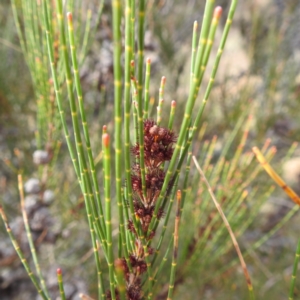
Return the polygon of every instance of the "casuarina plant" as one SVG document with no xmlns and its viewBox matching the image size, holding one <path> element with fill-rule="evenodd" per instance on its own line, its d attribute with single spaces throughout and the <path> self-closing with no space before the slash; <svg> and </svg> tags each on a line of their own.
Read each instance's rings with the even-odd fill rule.
<svg viewBox="0 0 300 300">
<path fill-rule="evenodd" d="M 38 33 L 42 38 L 41 73 L 33 72 L 47 78 L 48 86 L 42 85 L 41 91 L 36 87 L 39 97 L 55 94 L 56 100 L 51 117 L 58 116 L 79 185 L 84 199 L 97 276 L 97 299 L 172 299 L 177 283 L 184 280 L 187 265 L 191 266 L 201 256 L 209 255 L 211 245 L 223 244 L 216 253 L 211 255 L 211 260 L 227 251 L 230 243 L 218 215 L 212 211 L 209 203 L 210 195 L 200 187 L 196 191 L 191 189 L 192 185 L 198 186 L 200 177 L 197 173 L 190 174 L 194 138 L 203 135 L 202 115 L 210 95 L 238 0 L 232 0 L 217 52 L 207 86 L 202 85 L 222 11 L 213 1 L 206 1 L 200 32 L 196 21 L 191 35 L 192 42 L 190 74 L 187 99 L 166 103 L 164 92 L 166 78 L 162 76 L 156 115 L 152 113 L 153 104 L 150 95 L 151 60 L 144 57 L 144 45 L 147 11 L 151 9 L 150 4 L 143 0 L 112 1 L 113 63 L 114 88 L 112 124 L 102 124 L 102 151 L 101 162 L 102 172 L 98 171 L 88 120 L 79 70 L 87 43 L 86 34 L 83 39 L 83 48 L 79 47 L 78 29 L 81 23 L 78 15 L 68 12 L 72 6 L 59 0 L 53 1 L 21 1 L 24 14 L 25 38 L 19 27 L 22 47 L 29 65 L 35 68 L 30 50 L 34 48 Z M 241 154 L 246 142 L 251 116 L 246 123 L 239 148 L 234 152 L 230 162 L 224 160 L 233 141 L 250 111 L 246 108 L 214 167 L 211 160 L 217 138 L 203 143 L 199 159 L 206 174 L 210 176 L 213 188 L 230 214 L 228 220 L 242 220 L 248 212 L 245 206 L 239 205 L 249 196 L 246 188 L 255 178 L 258 172 L 253 163 L 253 157 Z M 193 209 L 190 198 L 200 195 L 204 201 L 199 206 L 206 214 L 206 218 L 199 221 L 192 212 L 195 227 L 188 226 L 191 233 L 182 244 L 182 253 L 180 257 L 180 225 L 185 212 Z M 51 299 L 40 270 L 35 276 L 10 229 L 6 215 L 1 208 L 2 219 L 18 253 L 30 277 L 42 299 Z M 60 267 L 57 271 L 60 298 L 66 299 Z M 47 109 L 47 100 L 40 108 L 39 124 L 42 129 L 44 123 L 43 114 Z M 254 298 L 252 283 L 243 263 L 250 297 Z M 254 213 L 249 215 L 249 221 L 239 228 L 240 235 L 253 219 L 258 206 L 255 206 Z M 238 166 L 248 168 L 250 176 L 244 178 L 242 172 L 238 173 Z M 17 2 L 12 1 L 16 20 L 18 25 Z M 20 195 L 23 190 L 22 177 L 19 176 Z M 199 88 L 204 88 L 203 99 L 199 99 Z M 183 114 L 175 110 L 179 104 L 183 107 Z M 160 291 L 157 287 L 167 285 L 166 291 Z M 265 147 L 269 159 L 274 154 Z M 167 120 L 163 117 L 168 109 L 170 114 Z M 179 129 L 174 124 L 174 119 L 181 125 Z M 268 196 L 272 189 L 268 188 L 264 196 Z M 40 15 L 39 23 L 35 18 L 38 11 Z M 186 264 L 177 266 L 178 262 L 184 260 Z M 38 78 L 33 76 L 34 82 L 39 83 Z M 39 270 L 38 263 L 35 258 L 35 267 Z M 99 5 L 99 15 L 102 8 L 102 1 Z M 29 35 L 30 30 L 34 30 L 35 35 Z M 30 250 L 35 253 L 33 242 Z M 89 299 L 87 295 L 82 295 L 82 299 Z M 176 282 L 176 271 L 180 279 Z M 67 122 L 71 116 L 71 125 Z M 41 139 L 38 146 L 44 143 Z"/>
</svg>

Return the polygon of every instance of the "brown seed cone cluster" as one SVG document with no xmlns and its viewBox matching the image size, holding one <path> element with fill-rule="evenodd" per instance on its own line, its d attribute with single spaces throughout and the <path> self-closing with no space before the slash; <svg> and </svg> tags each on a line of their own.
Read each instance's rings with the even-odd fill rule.
<svg viewBox="0 0 300 300">
<path fill-rule="evenodd" d="M 158 126 L 154 120 L 144 120 L 144 152 L 145 174 L 145 180 L 146 194 L 143 193 L 140 165 L 136 164 L 132 166 L 131 178 L 132 188 L 134 195 L 133 205 L 135 217 L 140 223 L 143 234 L 150 240 L 154 237 L 155 233 L 154 231 L 147 236 L 148 229 L 152 219 L 155 208 L 156 202 L 158 198 L 165 179 L 165 173 L 162 168 L 164 162 L 168 161 L 172 158 L 173 150 L 173 146 L 176 141 L 176 136 L 172 131 L 166 128 Z M 121 258 L 122 264 L 122 269 L 124 273 L 126 284 L 126 298 L 129 300 L 138 300 L 142 299 L 141 284 L 141 275 L 147 271 L 147 265 L 144 256 L 153 254 L 153 248 L 149 247 L 145 251 L 137 233 L 132 220 L 130 220 L 127 226 L 128 230 L 134 234 L 135 238 L 135 249 L 133 253 L 129 253 L 129 262 L 131 266 L 131 272 L 125 259 Z M 140 154 L 140 145 L 136 144 L 132 148 L 132 152 L 139 162 Z M 163 215 L 163 211 L 161 207 L 156 215 L 159 220 Z M 116 298 L 119 299 L 119 293 L 116 289 Z M 111 299 L 109 291 L 106 298 Z"/>
<path fill-rule="evenodd" d="M 156 202 L 160 194 L 161 189 L 164 183 L 165 173 L 161 167 L 164 163 L 172 158 L 173 150 L 173 146 L 176 141 L 176 137 L 173 131 L 166 128 L 158 126 L 154 120 L 144 120 L 144 152 L 145 174 L 145 186 L 146 190 L 145 194 L 143 193 L 142 184 L 141 172 L 139 164 L 135 164 L 132 168 L 131 180 L 132 184 L 132 189 L 134 193 L 134 203 L 135 217 L 140 221 L 143 232 L 147 233 L 154 211 Z M 132 152 L 139 162 L 140 154 L 140 145 L 138 144 L 132 147 Z M 161 208 L 158 212 L 157 217 L 159 219 L 163 216 L 163 212 Z M 133 226 L 129 222 L 128 229 L 131 230 L 136 236 L 136 232 L 132 231 Z M 148 240 L 154 237 L 148 236 Z"/>
</svg>

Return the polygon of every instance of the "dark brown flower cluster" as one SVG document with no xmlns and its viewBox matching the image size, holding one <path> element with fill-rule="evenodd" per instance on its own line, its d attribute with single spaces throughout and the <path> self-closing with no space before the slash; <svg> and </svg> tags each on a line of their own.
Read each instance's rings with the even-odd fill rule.
<svg viewBox="0 0 300 300">
<path fill-rule="evenodd" d="M 144 120 L 144 152 L 145 174 L 145 192 L 143 190 L 140 165 L 135 163 L 132 167 L 131 176 L 132 189 L 134 194 L 133 204 L 134 210 L 134 217 L 140 224 L 143 233 L 149 241 L 154 237 L 155 233 L 154 231 L 147 236 L 148 229 L 153 217 L 155 206 L 165 179 L 165 173 L 162 168 L 164 163 L 171 160 L 173 153 L 173 146 L 176 141 L 175 134 L 170 130 L 166 128 L 158 126 L 154 120 Z M 134 252 L 129 254 L 129 262 L 122 258 L 121 262 L 126 282 L 126 299 L 131 300 L 138 300 L 142 299 L 141 284 L 140 276 L 147 271 L 147 265 L 144 256 L 153 254 L 153 248 L 147 247 L 147 253 L 145 253 L 144 248 L 135 229 L 134 222 L 130 220 L 127 227 L 135 236 L 135 248 Z M 132 147 L 132 152 L 138 162 L 140 158 L 140 145 L 137 144 Z M 156 218 L 160 219 L 163 215 L 163 209 L 159 208 Z M 116 290 L 117 299 L 119 299 L 119 292 Z M 111 299 L 108 291 L 107 298 Z M 131 269 L 127 266 L 130 262 Z"/>
<path fill-rule="evenodd" d="M 173 150 L 173 146 L 176 141 L 176 137 L 173 131 L 166 128 L 158 126 L 154 120 L 144 120 L 144 152 L 145 174 L 145 193 L 143 192 L 142 183 L 141 172 L 139 164 L 135 164 L 132 168 L 132 173 L 131 177 L 132 187 L 135 196 L 134 203 L 135 216 L 141 224 L 143 232 L 147 233 L 154 211 L 156 202 L 160 194 L 161 189 L 164 182 L 165 174 L 161 167 L 164 163 L 172 158 Z M 139 161 L 140 156 L 140 145 L 136 144 L 132 149 L 132 152 Z M 163 215 L 163 210 L 159 209 L 157 216 L 159 220 Z M 132 231 L 132 227 L 129 223 L 128 229 Z M 148 239 L 153 237 L 153 232 L 148 238 Z"/>
<path fill-rule="evenodd" d="M 144 120 L 144 151 L 145 163 L 146 167 L 151 168 L 156 168 L 166 161 L 168 161 L 171 159 L 173 152 L 173 146 L 176 141 L 176 137 L 174 133 L 170 130 L 166 128 L 158 126 L 153 120 Z M 139 143 L 132 148 L 132 153 L 138 158 L 140 154 L 140 148 Z"/>
</svg>

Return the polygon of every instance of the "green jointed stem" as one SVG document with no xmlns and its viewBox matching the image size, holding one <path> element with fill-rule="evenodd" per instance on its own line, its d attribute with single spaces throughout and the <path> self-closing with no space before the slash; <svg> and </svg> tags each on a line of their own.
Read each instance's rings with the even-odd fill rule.
<svg viewBox="0 0 300 300">
<path fill-rule="evenodd" d="M 171 213 L 176 191 L 174 187 L 173 189 L 172 192 L 170 196 L 169 203 L 164 219 L 164 223 L 162 229 L 157 245 L 155 251 L 152 261 L 152 265 L 154 265 L 155 262 L 158 255 L 160 251 L 161 246 L 162 246 L 165 235 L 167 228 L 167 226 Z M 175 183 L 174 182 L 174 186 L 175 188 L 177 186 L 178 178 L 177 176 L 177 179 Z"/>
<path fill-rule="evenodd" d="M 185 200 L 187 193 L 188 187 L 190 186 L 189 183 L 189 179 L 190 167 L 192 156 L 192 147 L 190 147 L 188 154 L 187 161 L 186 165 L 185 174 L 184 180 L 182 193 L 181 208 L 181 214 L 183 209 L 185 201 Z"/>
<path fill-rule="evenodd" d="M 120 299 L 121 300 L 126 300 L 126 288 L 125 275 L 123 269 L 123 262 L 121 259 L 117 259 L 115 262 L 116 275 L 118 284 L 118 288 Z"/>
<path fill-rule="evenodd" d="M 204 74 L 209 57 L 211 51 L 212 45 L 217 27 L 219 19 L 220 19 L 221 12 L 220 7 L 219 7 L 215 9 L 215 11 L 214 16 L 212 20 L 208 38 L 207 41 L 207 47 L 206 45 L 204 56 L 201 65 L 201 71 L 198 75 L 199 77 L 199 81 L 201 82 Z M 206 102 L 203 102 L 203 103 L 200 109 L 197 114 L 195 121 L 188 139 L 180 156 L 180 160 L 177 166 L 176 174 L 177 173 L 178 175 L 180 171 L 186 155 L 196 132 L 198 128 Z M 194 96 L 197 97 L 197 95 Z"/>
<path fill-rule="evenodd" d="M 60 296 L 62 300 L 66 300 L 66 298 L 64 288 L 63 282 L 62 273 L 61 269 L 57 269 L 57 278 L 60 294 Z"/>
<path fill-rule="evenodd" d="M 161 262 L 160 263 L 159 267 L 154 277 L 154 285 L 156 284 L 158 280 L 158 276 L 164 268 L 165 264 L 166 263 L 168 259 L 168 255 L 170 251 L 170 250 L 172 247 L 172 245 L 174 241 L 174 237 L 173 235 L 169 242 L 169 244 L 166 251 L 164 256 Z"/>
<path fill-rule="evenodd" d="M 116 188 L 116 195 L 118 206 L 119 217 L 120 223 L 122 243 L 125 243 L 125 236 L 124 219 L 122 199 L 122 172 L 123 168 L 122 155 L 122 86 L 121 63 L 121 33 L 120 29 L 121 21 L 121 1 L 117 0 L 112 0 L 113 26 L 113 32 L 114 66 L 114 101 L 115 141 L 115 166 Z M 127 255 L 127 249 L 125 246 L 125 252 Z"/>
<path fill-rule="evenodd" d="M 289 295 L 289 300 L 293 300 L 294 299 L 296 278 L 298 267 L 299 260 L 300 256 L 300 241 L 299 239 L 296 252 L 294 261 L 293 272 L 291 278 L 290 288 Z"/>
<path fill-rule="evenodd" d="M 237 3 L 237 0 L 233 0 L 230 9 L 226 25 L 222 36 L 218 53 L 214 65 L 210 81 L 206 90 L 202 105 L 197 115 L 192 131 L 186 144 L 183 146 L 184 136 L 184 132 L 183 127 L 188 127 L 187 122 L 190 118 L 191 109 L 197 96 L 200 84 L 202 80 L 205 69 L 209 56 L 216 29 L 222 10 L 219 6 L 214 10 L 214 17 L 212 21 L 211 27 L 207 25 L 210 24 L 210 18 L 206 19 L 206 16 L 211 16 L 213 7 L 209 5 L 206 6 L 204 16 L 197 55 L 195 65 L 195 72 L 194 82 L 191 87 L 183 124 L 181 128 L 176 147 L 166 175 L 166 179 L 165 183 L 170 181 L 173 168 L 173 161 L 177 156 L 182 148 L 184 148 L 180 156 L 180 159 L 177 168 L 175 178 L 177 177 L 180 171 L 186 155 L 197 128 L 198 128 L 206 102 L 211 91 L 221 57 L 232 21 L 233 15 L 235 11 Z M 160 197 L 157 201 L 161 201 L 163 194 L 167 188 L 164 183 Z M 148 227 L 152 228 L 153 224 Z M 157 212 L 157 211 L 154 212 L 154 216 Z M 208 33 L 209 28 L 211 29 Z"/>
<path fill-rule="evenodd" d="M 43 1 L 43 9 L 44 7 L 43 16 L 44 24 L 46 32 L 47 43 L 49 59 L 50 63 L 53 81 L 57 104 L 59 111 L 60 116 L 67 144 L 71 158 L 79 183 L 81 182 L 80 177 L 80 173 L 78 161 L 74 153 L 75 152 L 70 140 L 70 136 L 67 125 L 64 111 L 62 101 L 61 92 L 56 71 L 54 59 L 53 40 L 50 30 L 46 1 Z"/>
<path fill-rule="evenodd" d="M 149 105 L 150 97 L 149 92 L 150 84 L 151 66 L 151 59 L 148 58 L 146 62 L 146 68 L 145 81 L 144 98 L 144 116 L 143 114 L 144 119 L 148 119 L 149 117 Z"/>
<path fill-rule="evenodd" d="M 138 35 L 137 39 L 138 49 L 138 70 L 137 74 L 138 86 L 138 103 L 140 108 L 139 111 L 139 117 L 142 117 L 142 97 L 143 81 L 144 53 L 144 44 L 145 24 L 145 0 L 140 0 L 139 2 L 138 23 Z"/>
<path fill-rule="evenodd" d="M 135 122 L 136 134 L 137 138 L 136 142 L 139 146 L 139 160 L 138 162 L 140 166 L 141 177 L 142 181 L 142 190 L 144 198 L 145 200 L 146 198 L 146 186 L 145 173 L 144 152 L 144 126 L 143 117 L 138 100 L 138 84 L 134 77 L 132 77 L 131 80 L 133 102 L 135 107 L 133 109 L 137 108 L 136 109 L 136 115 Z M 132 60 L 131 65 L 132 69 L 134 67 L 134 63 Z M 134 118 L 135 116 L 135 111 L 134 113 Z"/>
<path fill-rule="evenodd" d="M 168 293 L 167 300 L 171 300 L 173 295 L 175 280 L 175 276 L 177 264 L 178 250 L 178 243 L 179 227 L 181 212 L 181 192 L 179 189 L 177 192 L 177 206 L 175 222 L 174 233 L 174 240 L 173 251 L 172 264 L 170 278 L 169 285 L 169 289 Z"/>
<path fill-rule="evenodd" d="M 131 47 L 133 51 L 133 55 L 132 60 L 135 61 L 135 30 L 135 26 L 136 22 L 135 21 L 136 5 L 136 1 L 132 0 L 130 0 L 131 2 L 131 24 L 130 24 L 132 36 L 131 37 Z"/>
<path fill-rule="evenodd" d="M 191 63 L 190 81 L 190 91 L 192 88 L 193 80 L 194 76 L 195 60 L 197 48 L 197 37 L 198 23 L 199 22 L 195 21 L 193 27 L 192 45 Z"/>
<path fill-rule="evenodd" d="M 125 163 L 126 185 L 126 200 L 128 201 L 131 215 L 136 232 L 138 227 L 136 220 L 134 216 L 133 197 L 132 193 L 131 174 L 131 158 L 130 147 L 131 143 L 130 138 L 130 113 L 131 105 L 130 101 L 131 79 L 131 63 L 133 55 L 132 43 L 131 42 L 133 34 L 131 25 L 132 13 L 131 4 L 132 0 L 126 0 L 125 17 L 125 45 L 126 43 L 125 52 L 125 74 L 124 105 L 125 109 L 124 116 L 125 138 Z M 122 243 L 127 243 L 124 239 Z"/>
<path fill-rule="evenodd" d="M 137 112 L 138 130 L 138 134 L 139 154 L 139 161 L 142 183 L 142 190 L 144 198 L 144 202 L 146 198 L 146 188 L 145 171 L 144 152 L 144 125 L 142 113 L 141 108 L 141 106 L 138 102 L 137 104 Z"/>
<path fill-rule="evenodd" d="M 30 267 L 17 241 L 14 236 L 8 223 L 7 220 L 6 216 L 1 206 L 0 207 L 0 214 L 5 225 L 6 229 L 6 230 L 13 245 L 25 269 L 27 273 L 42 299 L 45 300 L 51 300 L 46 295 L 43 290 L 40 286 L 36 277 L 30 268 Z"/>
<path fill-rule="evenodd" d="M 168 168 L 163 186 L 161 190 L 160 195 L 157 201 L 152 220 L 148 230 L 149 235 L 151 231 L 156 225 L 157 221 L 157 214 L 160 207 L 165 196 L 165 192 L 166 192 L 177 162 L 179 154 L 182 150 L 183 145 L 189 125 L 190 125 L 191 115 L 199 88 L 201 82 L 199 80 L 201 71 L 202 61 L 206 45 L 207 38 L 210 25 L 210 19 L 213 9 L 214 1 L 207 1 L 206 4 L 203 20 L 201 34 L 200 33 L 199 45 L 195 65 L 195 75 L 193 81 L 192 89 L 190 91 L 185 110 L 184 116 L 181 127 L 178 139 Z"/>
<path fill-rule="evenodd" d="M 104 168 L 105 198 L 105 209 L 106 219 L 105 217 L 106 229 L 108 261 L 107 260 L 109 271 L 110 291 L 112 300 L 116 299 L 115 291 L 114 276 L 114 261 L 113 254 L 112 235 L 111 212 L 111 169 L 110 146 L 110 137 L 106 132 L 102 137 L 103 154 L 104 154 L 103 160 L 104 164 Z"/>
<path fill-rule="evenodd" d="M 164 75 L 161 79 L 161 81 L 159 91 L 159 98 L 157 110 L 157 124 L 159 127 L 161 120 L 161 116 L 162 106 L 164 102 L 164 91 L 166 82 L 166 78 Z"/>
<path fill-rule="evenodd" d="M 64 115 L 63 106 L 62 104 L 61 93 L 56 72 L 54 59 L 53 42 L 52 36 L 50 31 L 49 18 L 49 13 L 48 13 L 46 1 L 43 1 L 44 15 L 44 25 L 46 29 L 47 44 L 49 57 L 54 85 L 55 93 L 61 119 L 69 151 L 79 183 L 83 191 L 85 190 L 86 181 L 82 178 L 79 167 L 79 163 L 75 156 L 74 152 L 73 147 L 70 140 L 70 135 L 67 128 L 66 119 Z M 98 271 L 98 283 L 102 280 L 101 278 L 100 263 L 97 251 L 97 246 L 95 238 L 91 216 L 92 215 L 90 205 L 89 207 L 88 195 L 84 192 L 84 196 L 87 209 L 88 220 L 91 233 L 93 247 L 96 258 L 96 262 Z M 99 299 L 104 299 L 102 295 Z"/>
<path fill-rule="evenodd" d="M 156 122 L 159 127 L 162 118 L 161 116 L 162 108 L 164 101 L 163 99 L 159 101 L 157 108 L 157 122 Z"/>
<path fill-rule="evenodd" d="M 93 155 L 92 153 L 90 140 L 87 122 L 84 108 L 82 90 L 80 80 L 78 65 L 76 51 L 74 32 L 73 27 L 72 14 L 68 12 L 68 24 L 69 40 L 74 73 L 75 85 L 78 97 L 79 108 L 82 122 L 82 124 L 86 146 L 91 174 L 92 176 L 93 186 L 95 193 L 100 216 L 100 221 L 98 217 L 98 213 L 95 212 L 95 221 L 100 223 L 100 230 L 103 238 L 105 236 L 105 232 L 104 228 L 105 228 L 103 212 L 101 200 L 100 195 L 99 186 L 97 180 L 95 167 Z"/>
<path fill-rule="evenodd" d="M 236 8 L 238 0 L 232 0 L 229 12 L 224 30 L 222 35 L 221 40 L 216 58 L 214 64 L 210 80 L 204 96 L 204 98 L 202 102 L 202 106 L 199 113 L 201 117 L 206 104 L 211 91 L 218 68 L 219 64 L 225 45 L 227 38 L 232 22 L 233 18 Z M 219 11 L 215 11 L 216 16 L 217 20 L 219 18 L 218 14 L 221 14 L 222 10 L 219 6 Z"/>
<path fill-rule="evenodd" d="M 168 129 L 172 130 L 174 121 L 176 106 L 176 101 L 174 100 L 172 100 L 171 105 L 170 116 L 169 118 Z"/>
<path fill-rule="evenodd" d="M 41 272 L 39 263 L 34 243 L 32 237 L 30 227 L 28 221 L 28 217 L 25 208 L 24 195 L 24 191 L 22 177 L 19 173 L 18 178 L 18 186 L 20 198 L 22 214 L 28 241 L 29 243 L 31 253 L 36 271 L 40 281 L 41 287 L 44 292 L 47 296 L 49 298 L 50 298 L 48 292 L 44 279 Z"/>
<path fill-rule="evenodd" d="M 134 100 L 133 103 L 132 107 L 133 113 L 133 122 L 135 130 L 134 132 L 135 134 L 135 139 L 137 142 L 138 136 L 138 120 L 137 113 L 138 115 L 137 108 L 137 102 Z M 135 95 L 133 93 L 132 98 L 135 99 Z M 136 158 L 136 163 L 138 163 L 138 158 Z"/>
<path fill-rule="evenodd" d="M 97 220 L 98 214 L 96 204 L 93 195 L 91 180 L 86 160 L 86 155 L 83 146 L 80 129 L 79 123 L 79 119 L 73 91 L 73 84 L 69 59 L 66 42 L 65 27 L 63 17 L 62 0 L 56 0 L 57 15 L 58 23 L 60 30 L 60 38 L 63 58 L 64 64 L 64 71 L 66 78 L 67 89 L 72 119 L 73 129 L 74 134 L 75 138 L 75 144 L 77 152 L 77 156 L 79 161 L 79 166 L 81 174 L 79 181 L 81 188 L 85 193 L 84 193 L 88 198 L 92 206 L 91 211 L 94 219 Z M 97 228 L 96 233 L 99 234 L 99 238 L 103 244 L 105 239 L 104 232 L 101 228 L 97 221 L 96 224 Z M 94 221 L 90 224 L 93 226 Z"/>
<path fill-rule="evenodd" d="M 138 60 L 137 83 L 137 92 L 138 114 L 138 138 L 140 157 L 140 162 L 139 160 L 142 183 L 142 188 L 144 199 L 146 196 L 146 187 L 145 174 L 144 151 L 144 134 L 143 127 L 144 129 L 143 122 L 143 106 L 142 97 L 143 87 L 143 83 L 144 51 L 144 43 L 145 21 L 145 0 L 139 0 L 138 27 L 138 35 L 137 39 L 138 49 Z"/>
<path fill-rule="evenodd" d="M 107 260 L 108 253 L 107 255 L 107 243 L 105 237 L 101 237 L 101 232 L 100 234 L 98 224 L 99 223 L 95 224 L 95 219 L 93 216 L 93 210 L 91 204 L 92 200 L 90 196 L 87 191 L 87 179 L 84 173 L 81 167 L 81 181 L 82 183 L 81 188 L 83 193 L 88 221 L 91 237 L 93 249 L 96 265 L 97 272 L 98 292 L 98 300 L 104 300 L 105 295 L 104 288 L 102 273 L 102 269 L 100 263 L 99 251 L 99 247 L 97 241 L 97 236 L 101 238 L 102 247 L 104 254 Z M 82 164 L 79 165 L 82 166 Z"/>
</svg>

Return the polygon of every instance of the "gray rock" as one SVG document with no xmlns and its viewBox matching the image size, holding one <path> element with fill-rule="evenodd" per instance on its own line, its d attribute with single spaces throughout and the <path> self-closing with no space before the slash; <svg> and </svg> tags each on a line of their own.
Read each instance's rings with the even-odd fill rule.
<svg viewBox="0 0 300 300">
<path fill-rule="evenodd" d="M 34 214 L 34 215 L 30 221 L 30 227 L 32 230 L 39 231 L 44 229 L 52 225 L 53 224 L 53 220 L 50 214 L 48 209 L 45 207 L 41 207 L 41 208 L 37 210 Z"/>
<path fill-rule="evenodd" d="M 43 202 L 48 205 L 49 205 L 53 202 L 55 194 L 53 194 L 55 193 L 51 190 L 48 189 L 44 191 L 43 196 Z"/>
<path fill-rule="evenodd" d="M 40 183 L 39 179 L 34 178 L 30 178 L 24 185 L 25 192 L 29 194 L 35 194 L 39 193 L 41 189 L 40 187 Z"/>
<path fill-rule="evenodd" d="M 44 150 L 36 150 L 35 152 L 34 150 L 33 157 L 33 162 L 38 165 L 42 164 L 46 164 L 50 161 L 50 157 L 48 152 Z"/>
</svg>

